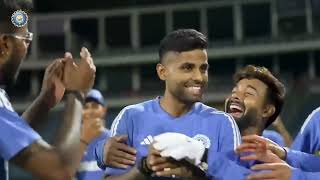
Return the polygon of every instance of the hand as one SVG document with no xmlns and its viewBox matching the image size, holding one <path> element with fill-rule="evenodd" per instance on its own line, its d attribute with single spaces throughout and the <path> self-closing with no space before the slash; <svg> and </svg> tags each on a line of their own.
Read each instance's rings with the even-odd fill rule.
<svg viewBox="0 0 320 180">
<path fill-rule="evenodd" d="M 63 75 L 63 69 L 64 65 L 62 59 L 57 59 L 54 61 L 46 68 L 42 84 L 41 92 L 40 93 L 39 98 L 45 102 L 49 108 L 53 108 L 56 104 L 60 102 L 63 96 L 65 91 L 65 87 L 61 80 Z"/>
<path fill-rule="evenodd" d="M 257 160 L 263 162 L 275 163 L 278 162 L 284 162 L 273 152 L 278 151 L 275 149 L 279 148 L 284 151 L 284 149 L 279 146 L 271 141 L 263 137 L 255 135 L 250 135 L 248 136 L 244 136 L 242 139 L 243 143 L 242 144 L 238 146 L 236 150 L 238 154 L 245 153 L 251 153 L 251 154 L 244 156 L 241 157 L 242 160 Z"/>
<path fill-rule="evenodd" d="M 147 167 L 151 170 L 156 172 L 157 171 L 162 171 L 166 168 L 176 168 L 177 166 L 178 165 L 174 164 L 174 160 L 167 157 L 161 157 L 160 153 L 159 151 L 155 149 L 153 145 L 150 145 L 148 155 L 146 161 Z"/>
<path fill-rule="evenodd" d="M 248 180 L 265 180 L 269 179 L 276 180 L 289 180 L 291 179 L 292 171 L 292 167 L 291 167 L 286 163 L 268 163 L 264 164 L 261 164 L 251 167 L 252 170 L 257 170 L 255 171 L 262 170 L 266 170 L 267 172 L 262 173 L 252 174 L 247 177 Z"/>
<path fill-rule="evenodd" d="M 89 143 L 103 133 L 104 129 L 105 129 L 103 124 L 103 120 L 99 118 L 87 118 L 82 120 L 81 131 L 81 139 L 88 143 Z"/>
<path fill-rule="evenodd" d="M 185 160 L 177 161 L 171 158 L 165 157 L 161 157 L 160 152 L 158 151 L 151 145 L 149 148 L 149 150 L 147 158 L 147 165 L 149 169 L 155 172 L 155 175 L 165 177 L 172 177 L 189 178 L 198 177 L 202 179 L 205 175 L 205 173 L 203 172 L 198 168 Z"/>
<path fill-rule="evenodd" d="M 136 158 L 136 153 L 137 153 L 135 149 L 125 144 L 128 138 L 126 135 L 122 135 L 118 136 L 110 137 L 107 141 L 104 147 L 104 155 L 103 160 L 106 165 L 118 168 L 122 168 L 125 169 L 135 164 Z"/>
<path fill-rule="evenodd" d="M 176 167 L 168 168 L 164 168 L 164 170 L 160 171 L 156 171 L 156 175 L 162 177 L 173 177 L 173 178 L 177 177 L 185 179 L 187 178 L 191 178 L 195 177 L 194 171 L 192 169 L 191 164 L 187 165 L 188 164 L 178 163 L 177 162 Z"/>
<path fill-rule="evenodd" d="M 154 138 L 155 142 L 154 144 L 154 148 L 159 151 L 161 156 L 164 157 L 170 157 L 178 161 L 184 159 L 196 166 L 200 164 L 205 151 L 205 148 L 203 144 L 199 141 L 193 139 L 183 134 L 177 133 L 164 133 L 159 135 Z"/>
<path fill-rule="evenodd" d="M 65 55 L 66 60 L 63 77 L 63 82 L 67 90 L 74 90 L 84 92 L 88 92 L 92 87 L 94 83 L 95 77 L 96 68 L 93 62 L 93 60 L 90 53 L 87 49 L 83 47 L 81 50 L 80 55 L 81 58 L 79 63 L 77 64 L 73 61 L 72 54 L 67 52 Z"/>
</svg>

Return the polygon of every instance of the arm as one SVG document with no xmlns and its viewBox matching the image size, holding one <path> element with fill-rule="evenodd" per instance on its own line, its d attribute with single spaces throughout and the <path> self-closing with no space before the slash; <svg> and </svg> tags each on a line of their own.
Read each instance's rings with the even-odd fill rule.
<svg viewBox="0 0 320 180">
<path fill-rule="evenodd" d="M 284 138 L 285 144 L 288 148 L 292 143 L 292 138 L 290 134 L 284 125 L 280 117 L 278 117 L 275 122 L 274 121 L 272 125 L 276 131 Z"/>
<path fill-rule="evenodd" d="M 320 166 L 319 168 L 320 161 L 320 157 L 310 154 L 305 153 L 298 151 L 287 149 L 287 156 L 286 160 L 288 164 L 296 168 L 302 169 L 303 171 L 316 172 L 320 172 Z"/>
<path fill-rule="evenodd" d="M 57 149 L 53 148 L 43 141 L 39 135 L 22 119 L 15 113 L 7 110 L 1 107 L 0 126 L 1 137 L 0 144 L 0 151 L 1 155 L 4 159 L 13 161 L 17 165 L 27 170 L 31 171 L 32 174 L 39 178 L 44 179 L 71 179 L 70 173 L 65 169 L 63 165 L 62 156 Z"/>
<path fill-rule="evenodd" d="M 305 172 L 299 169 L 293 168 L 287 164 L 285 163 L 266 163 L 262 164 L 256 165 L 251 169 L 262 171 L 262 173 L 255 173 L 248 176 L 248 180 L 266 180 L 270 179 L 277 180 L 319 180 L 320 178 L 320 173 L 318 172 Z"/>
<path fill-rule="evenodd" d="M 84 140 L 80 142 L 81 109 L 82 106 L 80 102 L 76 100 L 74 96 L 69 95 L 67 99 L 65 116 L 60 130 L 57 136 L 56 142 L 54 147 L 48 144 L 42 140 L 40 140 L 27 147 L 16 155 L 12 160 L 16 164 L 21 167 L 29 171 L 36 177 L 42 179 L 72 179 L 79 165 L 83 155 L 87 147 L 87 143 L 83 142 L 89 142 L 97 136 L 95 134 L 91 134 L 81 137 Z M 43 163 L 45 162 L 51 162 L 49 163 Z"/>
<path fill-rule="evenodd" d="M 82 105 L 78 99 L 72 94 L 68 94 L 67 97 L 65 106 L 64 117 L 59 129 L 55 137 L 54 141 L 54 145 L 61 155 L 63 155 L 62 159 L 65 161 L 67 169 L 70 171 L 70 174 L 74 174 L 76 170 L 80 163 L 83 154 L 87 148 L 87 144 L 80 142 L 81 115 L 82 113 Z M 91 139 L 84 141 L 90 143 Z"/>
<path fill-rule="evenodd" d="M 305 121 L 293 143 L 291 147 L 292 149 L 303 152 L 311 154 L 315 154 L 320 148 L 320 141 L 319 137 L 320 133 L 320 129 L 318 128 L 320 124 L 320 115 L 319 111 L 315 110 L 308 117 Z"/>
<path fill-rule="evenodd" d="M 131 137 L 133 130 L 133 126 L 132 121 L 129 114 L 130 109 L 126 108 L 124 108 L 118 115 L 113 122 L 112 126 L 111 127 L 111 134 L 112 136 L 119 135 L 127 135 L 128 137 L 126 143 L 128 146 L 132 146 L 132 137 Z M 123 169 L 107 167 L 105 171 L 107 176 L 106 179 L 118 180 L 125 180 L 140 179 L 142 180 L 146 177 L 138 170 L 137 165 L 134 166 L 129 166 L 128 165 L 126 169 Z M 96 157 L 98 162 L 103 162 L 110 157 L 108 157 L 109 155 L 106 147 L 108 143 L 109 142 L 105 143 L 106 146 L 102 146 L 104 150 L 97 150 L 96 148 L 96 152 L 103 152 L 102 157 L 100 154 L 100 157 Z M 141 161 L 139 160 L 135 162 L 137 163 L 136 164 Z M 124 158 L 122 157 L 120 156 L 120 158 Z M 106 167 L 105 164 L 104 167 Z"/>
<path fill-rule="evenodd" d="M 55 106 L 62 98 L 64 94 L 65 89 L 63 85 L 61 80 L 63 73 L 63 64 L 62 60 L 57 59 L 59 60 L 56 60 L 46 68 L 45 74 L 43 80 L 42 86 L 40 94 L 35 100 L 27 109 L 22 115 L 22 118 L 26 120 L 30 125 L 30 126 L 34 128 L 42 122 L 47 118 L 49 110 Z"/>
<path fill-rule="evenodd" d="M 291 179 L 294 180 L 319 180 L 320 178 L 320 172 L 305 172 L 299 169 L 294 169 L 293 168 L 292 173 Z"/>
</svg>

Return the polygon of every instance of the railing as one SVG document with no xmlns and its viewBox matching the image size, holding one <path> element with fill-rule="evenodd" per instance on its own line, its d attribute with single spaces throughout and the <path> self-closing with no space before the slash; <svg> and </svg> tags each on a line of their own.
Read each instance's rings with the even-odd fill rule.
<svg viewBox="0 0 320 180">
<path fill-rule="evenodd" d="M 278 22 L 279 18 L 277 10 L 277 0 L 236 0 L 232 1 L 220 0 L 215 1 L 190 3 L 186 3 L 166 5 L 162 5 L 151 7 L 141 7 L 133 8 L 97 11 L 62 13 L 42 14 L 36 14 L 32 17 L 31 26 L 32 31 L 36 34 L 35 38 L 32 44 L 31 53 L 28 59 L 34 60 L 43 59 L 40 57 L 41 51 L 39 47 L 39 36 L 44 35 L 59 35 L 64 37 L 64 50 L 71 50 L 74 44 L 73 43 L 74 35 L 71 26 L 71 21 L 76 20 L 95 19 L 97 22 L 97 38 L 98 42 L 95 52 L 107 52 L 110 45 L 107 44 L 105 40 L 108 39 L 106 32 L 106 19 L 114 17 L 129 17 L 130 37 L 130 45 L 129 49 L 133 52 L 138 52 L 138 56 L 143 49 L 141 46 L 141 32 L 140 25 L 141 15 L 147 15 L 160 13 L 164 13 L 165 17 L 165 31 L 167 33 L 173 30 L 173 13 L 182 11 L 195 10 L 199 12 L 199 17 L 200 31 L 208 35 L 208 9 L 212 8 L 227 7 L 232 7 L 233 15 L 233 42 L 236 44 L 241 44 L 244 39 L 242 12 L 242 5 L 259 4 L 268 4 L 270 7 L 270 29 L 271 33 L 269 38 L 276 39 L 279 37 L 279 31 Z M 313 33 L 313 24 L 312 15 L 311 0 L 305 0 L 306 27 L 308 35 Z M 100 63 L 103 63 L 109 64 L 105 60 Z M 249 49 L 252 54 L 256 52 Z M 119 36 L 117 33 L 113 36 Z M 230 49 L 230 53 L 234 50 Z"/>
</svg>

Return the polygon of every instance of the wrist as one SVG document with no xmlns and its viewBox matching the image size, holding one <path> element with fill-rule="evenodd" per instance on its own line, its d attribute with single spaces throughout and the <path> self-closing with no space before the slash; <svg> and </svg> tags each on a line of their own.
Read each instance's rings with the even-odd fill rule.
<svg viewBox="0 0 320 180">
<path fill-rule="evenodd" d="M 78 91 L 67 90 L 65 93 L 66 94 L 72 94 L 76 99 L 80 101 L 83 106 L 85 103 L 85 93 Z"/>
<path fill-rule="evenodd" d="M 145 176 L 152 176 L 150 175 L 154 172 L 148 167 L 147 162 L 147 157 L 143 157 L 138 161 L 137 166 L 137 168 L 141 174 L 143 174 Z"/>
</svg>

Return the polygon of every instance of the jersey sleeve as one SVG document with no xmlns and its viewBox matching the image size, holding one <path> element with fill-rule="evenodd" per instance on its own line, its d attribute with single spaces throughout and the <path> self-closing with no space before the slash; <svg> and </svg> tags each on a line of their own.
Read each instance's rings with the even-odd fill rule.
<svg viewBox="0 0 320 180">
<path fill-rule="evenodd" d="M 5 108 L 1 107 L 0 110 L 0 151 L 1 155 L 4 159 L 9 160 L 22 150 L 37 140 L 41 139 L 40 135 L 33 130 L 18 114 L 9 110 Z"/>
<path fill-rule="evenodd" d="M 292 171 L 291 180 L 320 180 L 320 172 L 307 172 L 303 171 L 300 169 L 294 168 Z"/>
<path fill-rule="evenodd" d="M 316 154 L 320 149 L 320 113 L 319 109 L 317 109 L 308 116 L 301 129 L 294 141 L 291 147 L 291 148 L 295 150 L 300 151 L 311 154 Z"/>
<path fill-rule="evenodd" d="M 130 115 L 130 108 L 127 107 L 123 109 L 114 120 L 111 127 L 111 136 L 120 135 L 128 135 L 128 140 L 126 144 L 130 146 L 133 146 L 133 139 L 132 141 L 133 133 L 133 124 Z M 119 175 L 124 174 L 130 170 L 131 170 L 132 167 L 128 167 L 127 169 L 122 169 L 105 166 L 105 171 L 106 175 L 110 176 L 115 175 Z M 103 152 L 102 150 L 102 154 L 103 156 Z"/>
<path fill-rule="evenodd" d="M 320 161 L 320 157 L 310 154 L 305 153 L 303 152 L 292 150 L 289 149 L 287 152 L 287 158 L 286 160 L 288 164 L 296 168 L 302 169 L 303 171 L 316 172 L 320 172 L 320 165 L 319 167 Z"/>
</svg>

